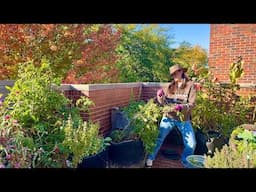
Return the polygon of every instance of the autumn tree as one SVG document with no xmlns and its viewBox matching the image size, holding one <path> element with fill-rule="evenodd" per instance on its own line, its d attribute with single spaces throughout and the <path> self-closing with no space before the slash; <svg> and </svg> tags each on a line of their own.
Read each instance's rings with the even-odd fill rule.
<svg viewBox="0 0 256 192">
<path fill-rule="evenodd" d="M 208 60 L 207 51 L 198 45 L 192 46 L 190 43 L 186 42 L 182 42 L 178 48 L 172 50 L 174 50 L 172 53 L 172 61 L 181 65 L 184 67 L 188 68 L 188 73 L 191 77 L 196 76 L 202 76 L 207 75 L 208 71 L 207 64 Z"/>
<path fill-rule="evenodd" d="M 19 63 L 23 63 L 28 61 L 32 61 L 37 65 L 39 65 L 42 58 L 49 60 L 52 69 L 58 77 L 62 77 L 64 83 L 85 83 L 108 82 L 115 82 L 118 78 L 118 71 L 115 65 L 117 57 L 115 51 L 117 45 L 119 41 L 120 33 L 117 29 L 114 29 L 112 25 L 108 24 L 26 24 L 0 24 L 0 79 L 16 79 L 17 75 L 17 71 Z"/>
<path fill-rule="evenodd" d="M 120 57 L 118 61 L 117 65 L 120 71 L 120 81 L 123 82 L 150 81 L 148 82 L 159 81 L 168 81 L 169 79 L 168 68 L 172 65 L 171 60 L 171 55 L 169 46 L 170 44 L 169 38 L 166 34 L 165 29 L 156 25 L 134 25 L 118 25 L 117 27 L 121 28 L 122 32 L 121 41 L 117 51 Z"/>
</svg>

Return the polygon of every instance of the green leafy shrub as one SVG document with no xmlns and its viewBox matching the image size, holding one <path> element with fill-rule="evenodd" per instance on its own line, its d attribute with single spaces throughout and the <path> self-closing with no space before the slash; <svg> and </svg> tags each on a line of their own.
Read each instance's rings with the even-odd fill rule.
<svg viewBox="0 0 256 192">
<path fill-rule="evenodd" d="M 225 145 L 221 150 L 217 150 L 212 158 L 207 156 L 206 161 L 206 167 L 211 168 L 256 168 L 256 137 L 251 131 L 247 130 L 242 127 L 238 126 L 232 132 L 231 137 L 230 135 L 229 145 Z"/>
<path fill-rule="evenodd" d="M 252 131 L 247 130 L 242 127 L 238 126 L 233 131 L 230 137 L 230 143 L 234 148 L 235 146 L 237 150 L 241 152 L 244 151 L 244 147 L 245 147 L 244 143 L 247 143 L 249 147 L 250 147 L 254 150 L 256 150 L 256 137 L 252 132 Z"/>
<path fill-rule="evenodd" d="M 147 104 L 143 106 L 139 106 L 139 109 L 137 113 L 135 113 L 132 119 L 131 126 L 135 127 L 134 128 L 134 131 L 141 139 L 145 148 L 146 153 L 151 153 L 155 147 L 156 145 L 156 140 L 158 136 L 159 132 L 159 123 L 162 117 L 162 108 L 155 103 L 153 99 L 150 99 L 147 103 Z"/>
<path fill-rule="evenodd" d="M 242 67 L 242 61 L 239 57 L 238 60 L 231 64 L 230 71 L 230 84 L 216 83 L 214 78 L 209 75 L 205 78 L 202 91 L 198 92 L 196 103 L 196 107 L 192 110 L 193 122 L 193 126 L 201 129 L 205 132 L 212 130 L 219 131 L 228 138 L 235 127 L 241 124 L 252 122 L 253 118 L 251 99 L 250 97 L 241 97 L 236 94 L 236 91 L 240 88 L 236 83 L 238 79 L 242 76 L 243 72 Z"/>
<path fill-rule="evenodd" d="M 241 56 L 239 56 L 235 62 L 231 63 L 230 67 L 230 71 L 229 75 L 231 83 L 234 85 L 236 84 L 238 79 L 242 76 L 243 76 L 244 72 L 243 68 L 243 64 L 244 62 Z"/>
<path fill-rule="evenodd" d="M 114 130 L 110 133 L 110 137 L 111 137 L 113 142 L 121 142 L 127 140 L 134 139 L 138 139 L 138 136 L 136 132 L 135 131 L 136 128 L 135 127 L 131 125 L 131 120 L 134 117 L 135 113 L 139 111 L 139 106 L 141 106 L 145 105 L 145 102 L 143 101 L 134 101 L 133 95 L 129 105 L 125 107 L 121 108 L 121 112 L 125 113 L 123 114 L 128 120 L 129 121 L 127 125 L 121 129 L 118 129 Z"/>
<path fill-rule="evenodd" d="M 42 121 L 47 122 L 51 124 L 56 122 L 59 118 L 58 110 L 59 111 L 69 103 L 68 99 L 61 93 L 56 91 L 57 87 L 61 84 L 61 79 L 53 78 L 54 74 L 50 68 L 50 64 L 43 58 L 40 67 L 35 67 L 32 62 L 28 62 L 20 65 L 19 71 L 18 78 L 12 88 L 6 87 L 11 91 L 8 95 L 5 100 L 5 104 L 10 108 L 9 113 L 12 117 L 18 120 L 26 127 L 30 127 L 35 124 Z"/>
<path fill-rule="evenodd" d="M 255 150 L 250 147 L 247 143 L 242 143 L 244 150 L 240 152 L 240 151 L 235 148 L 231 146 L 225 145 L 223 147 L 219 152 L 218 148 L 215 152 L 213 157 L 207 156 L 205 162 L 205 167 L 208 168 L 256 168 L 256 155 Z"/>
<path fill-rule="evenodd" d="M 224 88 L 219 85 L 209 85 L 208 88 L 206 83 L 205 88 L 206 90 L 202 92 L 199 92 L 196 101 L 196 107 L 192 110 L 193 119 L 193 123 L 194 127 L 197 127 L 201 129 L 206 132 L 212 130 L 220 131 L 223 135 L 228 136 L 232 133 L 233 128 L 248 121 L 248 117 L 250 103 L 250 99 L 246 98 L 238 97 L 230 93 L 230 91 Z"/>
<path fill-rule="evenodd" d="M 3 168 L 19 168 L 24 167 L 28 168 L 31 167 L 32 163 L 32 151 L 30 148 L 31 141 L 33 146 L 33 142 L 30 138 L 25 136 L 25 134 L 20 125 L 16 120 L 12 118 L 8 115 L 5 115 L 1 114 L 0 133 L 0 167 Z"/>
<path fill-rule="evenodd" d="M 35 67 L 31 61 L 23 64 L 20 64 L 18 78 L 13 87 L 7 87 L 10 92 L 7 96 L 2 104 L 0 121 L 3 126 L 3 130 L 7 128 L 3 119 L 7 116 L 16 121 L 20 126 L 13 127 L 10 131 L 12 132 L 12 139 L 20 142 L 18 142 L 2 146 L 3 149 L 8 151 L 9 145 L 14 145 L 16 148 L 25 149 L 30 156 L 26 156 L 26 161 L 31 163 L 21 165 L 21 167 L 65 167 L 64 162 L 66 161 L 59 161 L 66 155 L 64 151 L 60 151 L 56 150 L 56 146 L 61 148 L 60 144 L 64 138 L 64 132 L 60 129 L 63 114 L 60 113 L 61 109 L 65 107 L 70 101 L 61 93 L 57 90 L 60 83 L 60 79 L 53 78 L 54 76 L 49 66 L 49 62 L 43 59 L 39 67 Z"/>
<path fill-rule="evenodd" d="M 156 140 L 158 136 L 159 132 L 158 128 L 162 115 L 162 107 L 161 107 L 156 104 L 155 104 L 153 99 L 150 99 L 149 102 L 145 103 L 144 101 L 136 101 L 138 102 L 133 101 L 127 106 L 122 109 L 127 115 L 130 121 L 130 125 L 125 128 L 120 130 L 116 130 L 111 133 L 111 137 L 114 141 L 119 142 L 125 140 L 138 138 L 142 140 L 145 150 L 145 151 L 149 153 L 152 152 L 156 144 Z"/>
<path fill-rule="evenodd" d="M 83 123 L 81 120 L 77 128 L 74 124 L 71 118 L 72 117 L 70 117 L 65 124 L 63 128 L 65 133 L 65 138 L 63 142 L 64 147 L 67 147 L 72 155 L 72 167 L 76 167 L 78 163 L 81 163 L 82 159 L 89 156 L 94 155 L 104 150 L 109 144 L 108 142 L 112 140 L 108 137 L 104 139 L 102 136 L 99 136 L 99 125 L 91 122 L 88 122 L 84 121 Z"/>
<path fill-rule="evenodd" d="M 80 129 L 87 127 L 85 122 L 85 127 L 81 127 L 83 121 L 80 115 L 80 111 L 87 111 L 89 106 L 94 103 L 87 98 L 82 97 L 74 104 L 59 91 L 60 79 L 56 79 L 54 74 L 50 69 L 48 61 L 42 59 L 40 67 L 35 67 L 32 61 L 20 65 L 19 74 L 17 80 L 12 88 L 8 87 L 10 92 L 3 102 L 1 98 L 0 107 L 0 134 L 3 142 L 0 142 L 0 165 L 7 167 L 20 167 L 24 168 L 31 167 L 41 167 L 45 168 L 50 167 L 67 167 L 66 160 L 73 149 L 78 150 L 75 148 L 69 148 L 64 144 L 68 137 L 80 138 L 76 134 L 82 134 Z M 93 144 L 90 149 L 85 148 L 83 154 L 87 155 L 86 151 L 91 150 L 87 153 L 93 153 L 97 147 Z M 68 135 L 64 128 L 67 124 L 68 120 L 73 122 L 69 122 L 68 126 L 74 129 L 69 131 L 74 135 Z M 89 126 L 95 127 L 97 126 L 89 122 Z M 13 159 L 21 159 L 19 164 Z M 72 140 L 69 140 L 69 145 L 71 145 Z M 74 140 L 74 146 L 78 141 Z M 16 123 L 11 123 L 12 120 Z"/>
<path fill-rule="evenodd" d="M 112 139 L 112 141 L 117 143 L 127 140 L 133 139 L 137 139 L 139 137 L 130 129 L 117 129 L 119 130 L 115 130 L 111 132 L 110 136 Z"/>
</svg>

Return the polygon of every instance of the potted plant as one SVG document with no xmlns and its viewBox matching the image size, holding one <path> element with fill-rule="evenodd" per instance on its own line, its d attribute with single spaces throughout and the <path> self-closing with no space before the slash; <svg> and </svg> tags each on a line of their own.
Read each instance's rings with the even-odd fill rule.
<svg viewBox="0 0 256 192">
<path fill-rule="evenodd" d="M 89 106 L 94 105 L 94 104 L 88 97 L 82 96 L 75 102 L 74 106 L 73 103 L 69 109 L 69 115 L 67 120 L 63 124 L 62 129 L 64 132 L 64 139 L 62 144 L 64 148 L 66 148 L 69 154 L 67 161 L 68 167 L 89 168 L 104 168 L 108 167 L 108 147 L 110 144 L 111 138 L 109 137 L 104 138 L 99 132 L 100 127 L 98 123 L 94 123 L 90 121 L 83 121 L 80 115 L 80 111 L 87 112 L 89 111 Z"/>
<path fill-rule="evenodd" d="M 135 162 L 138 162 L 143 159 L 144 161 L 145 154 L 152 152 L 156 144 L 156 140 L 159 133 L 158 128 L 159 123 L 162 116 L 162 108 L 155 103 L 153 99 L 151 99 L 146 103 L 143 101 L 136 102 L 132 102 L 130 105 L 123 109 L 125 115 L 127 115 L 129 124 L 124 128 L 120 130 L 112 131 L 112 136 L 113 140 L 118 139 L 123 142 L 119 144 L 127 145 L 131 143 L 123 140 L 128 139 L 133 140 L 133 149 L 131 146 L 125 147 L 121 150 L 121 148 L 117 154 L 116 150 L 114 154 L 113 150 L 115 145 L 112 141 L 109 153 L 113 162 L 117 158 L 121 158 L 122 153 L 128 153 L 133 154 L 133 158 L 131 155 L 129 162 L 125 162 L 128 164 L 131 164 Z M 115 155 L 113 159 L 113 154 Z"/>
<path fill-rule="evenodd" d="M 207 150 L 209 154 L 213 154 L 216 148 L 220 149 L 223 145 L 228 143 L 228 139 L 231 133 L 235 127 L 244 123 L 251 122 L 252 119 L 248 118 L 252 114 L 250 110 L 250 98 L 238 96 L 236 92 L 240 87 L 236 84 L 238 80 L 243 74 L 243 67 L 242 69 L 243 62 L 242 57 L 238 57 L 234 62 L 230 64 L 229 74 L 230 80 L 230 84 L 225 84 L 218 82 L 217 78 L 208 75 L 205 79 L 204 85 L 202 90 L 198 94 L 195 108 L 192 112 L 193 120 L 193 126 L 202 130 L 202 132 L 198 132 L 199 134 L 197 142 L 201 148 L 196 149 L 197 154 L 201 154 L 205 152 L 205 146 L 207 146 Z M 205 134 L 203 137 L 201 133 Z"/>
<path fill-rule="evenodd" d="M 111 116 L 112 120 L 112 130 L 110 136 L 112 139 L 111 144 L 109 148 L 109 158 L 112 166 L 116 167 L 128 166 L 136 164 L 140 162 L 144 159 L 144 150 L 142 142 L 136 133 L 134 127 L 131 126 L 131 120 L 129 117 L 134 116 L 135 112 L 139 110 L 139 106 L 146 104 L 142 101 L 137 102 L 133 102 L 128 106 L 121 109 L 117 108 L 112 108 Z"/>
<path fill-rule="evenodd" d="M 69 167 L 88 168 L 104 168 L 108 167 L 108 149 L 109 143 L 111 139 L 109 137 L 105 138 L 99 135 L 99 125 L 95 123 L 83 121 L 80 121 L 76 127 L 74 123 L 70 117 L 63 128 L 65 133 L 65 138 L 63 142 L 63 146 L 69 150 L 70 156 L 67 162 Z"/>
<path fill-rule="evenodd" d="M 154 149 L 156 145 L 156 140 L 158 136 L 159 132 L 159 124 L 163 114 L 163 108 L 156 103 L 155 103 L 154 99 L 150 99 L 144 106 L 140 106 L 138 112 L 137 111 L 133 117 L 132 122 L 133 123 L 131 123 L 135 130 L 135 132 L 142 141 L 146 153 L 151 153 Z"/>
<path fill-rule="evenodd" d="M 206 156 L 205 163 L 205 167 L 208 168 L 256 168 L 256 158 L 255 149 L 249 144 L 245 142 L 244 142 L 242 143 L 241 144 L 243 149 L 244 150 L 240 151 L 232 144 L 228 145 L 224 145 L 222 149 L 220 150 L 216 150 L 213 156 Z"/>
<path fill-rule="evenodd" d="M 256 128 L 252 125 L 244 124 L 243 125 L 237 126 L 232 132 L 229 141 L 228 145 L 224 145 L 222 149 L 220 150 L 217 149 L 213 155 L 214 156 L 208 156 L 206 157 L 205 166 L 208 168 L 255 168 L 256 166 L 256 152 L 255 154 L 256 146 L 256 136 L 252 129 L 249 128 Z M 250 129 L 245 129 L 248 128 Z"/>
</svg>

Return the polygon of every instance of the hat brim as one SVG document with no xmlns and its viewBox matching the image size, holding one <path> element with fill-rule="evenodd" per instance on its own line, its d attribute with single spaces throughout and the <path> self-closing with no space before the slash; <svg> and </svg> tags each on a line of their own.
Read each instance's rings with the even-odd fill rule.
<svg viewBox="0 0 256 192">
<path fill-rule="evenodd" d="M 188 69 L 186 68 L 180 68 L 176 70 L 169 74 L 172 75 L 177 71 L 180 70 L 183 70 L 183 72 L 187 72 Z"/>
</svg>

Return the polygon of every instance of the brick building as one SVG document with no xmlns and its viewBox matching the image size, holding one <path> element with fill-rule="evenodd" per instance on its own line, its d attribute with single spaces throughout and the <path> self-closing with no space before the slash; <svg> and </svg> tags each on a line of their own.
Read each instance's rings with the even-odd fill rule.
<svg viewBox="0 0 256 192">
<path fill-rule="evenodd" d="M 234 60 L 238 56 L 242 56 L 244 61 L 244 74 L 238 82 L 241 86 L 242 90 L 238 93 L 245 94 L 251 93 L 255 95 L 256 91 L 255 87 L 256 83 L 256 24 L 210 24 L 210 40 L 209 61 L 209 65 L 210 69 L 215 76 L 222 82 L 229 82 L 229 66 Z"/>
</svg>

